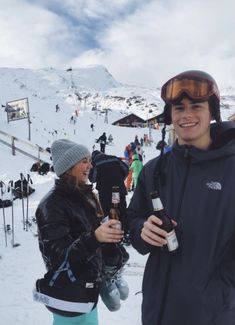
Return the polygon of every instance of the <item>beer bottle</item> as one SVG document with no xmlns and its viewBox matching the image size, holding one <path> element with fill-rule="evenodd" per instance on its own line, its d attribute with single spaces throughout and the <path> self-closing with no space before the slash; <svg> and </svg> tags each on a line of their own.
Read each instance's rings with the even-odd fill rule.
<svg viewBox="0 0 235 325">
<path fill-rule="evenodd" d="M 165 210 L 161 201 L 158 191 L 154 191 L 150 193 L 150 195 L 152 200 L 153 208 L 153 214 L 160 218 L 162 220 L 162 224 L 160 227 L 168 233 L 166 238 L 167 242 L 168 251 L 172 253 L 176 251 L 177 250 L 179 245 L 178 242 L 176 235 L 175 230 L 170 219 Z"/>
<path fill-rule="evenodd" d="M 112 189 L 112 197 L 111 208 L 109 214 L 109 218 L 112 219 L 117 220 L 117 224 L 115 224 L 111 227 L 118 229 L 121 229 L 120 214 L 119 206 L 120 204 L 120 199 L 119 186 L 113 186 Z"/>
</svg>

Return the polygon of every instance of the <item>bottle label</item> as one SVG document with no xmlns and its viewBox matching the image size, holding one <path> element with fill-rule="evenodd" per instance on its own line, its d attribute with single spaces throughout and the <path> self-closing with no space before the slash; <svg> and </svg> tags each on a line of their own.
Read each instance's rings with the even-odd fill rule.
<svg viewBox="0 0 235 325">
<path fill-rule="evenodd" d="M 109 216 L 108 215 L 104 217 L 101 219 L 101 224 L 102 224 L 108 221 L 109 220 Z"/>
<path fill-rule="evenodd" d="M 117 220 L 117 223 L 114 224 L 109 227 L 120 230 L 122 229 L 122 225 L 121 222 Z M 105 216 L 107 217 L 102 218 L 101 223 L 102 224 L 108 221 L 109 220 L 110 220 L 109 216 Z"/>
<path fill-rule="evenodd" d="M 120 202 L 120 196 L 119 192 L 112 192 L 112 203 L 117 204 L 121 203 Z"/>
<path fill-rule="evenodd" d="M 118 222 L 110 226 L 111 228 L 121 230 L 122 227 L 121 222 L 117 221 Z"/>
<path fill-rule="evenodd" d="M 159 197 L 152 199 L 152 202 L 154 210 L 155 211 L 163 210 L 163 206 L 161 201 Z"/>
<path fill-rule="evenodd" d="M 178 246 L 178 242 L 174 228 L 172 231 L 167 234 L 167 243 L 168 249 L 170 252 L 175 250 L 177 249 L 179 245 Z"/>
</svg>

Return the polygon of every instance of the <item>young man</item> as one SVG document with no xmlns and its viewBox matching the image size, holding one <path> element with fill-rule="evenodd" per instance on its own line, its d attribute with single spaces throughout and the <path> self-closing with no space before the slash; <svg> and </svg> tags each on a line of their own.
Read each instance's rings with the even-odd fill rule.
<svg viewBox="0 0 235 325">
<path fill-rule="evenodd" d="M 186 71 L 174 77 L 164 84 L 161 91 L 161 96 L 165 103 L 163 116 L 166 124 L 173 124 L 177 135 L 177 139 L 170 152 L 163 154 L 147 163 L 141 172 L 138 184 L 128 209 L 128 217 L 132 245 L 142 254 L 149 254 L 144 276 L 143 283 L 142 325 L 169 325 L 233 325 L 235 320 L 235 196 L 234 192 L 235 170 L 235 124 L 231 122 L 221 122 L 220 115 L 220 99 L 218 87 L 214 79 L 206 73 L 201 71 Z M 179 246 L 173 255 L 166 248 L 168 233 L 161 228 L 161 219 L 152 213 L 153 209 L 150 194 L 154 190 L 158 191 L 166 212 L 171 219 L 176 232 Z M 211 124 L 212 119 L 217 121 Z"/>
</svg>

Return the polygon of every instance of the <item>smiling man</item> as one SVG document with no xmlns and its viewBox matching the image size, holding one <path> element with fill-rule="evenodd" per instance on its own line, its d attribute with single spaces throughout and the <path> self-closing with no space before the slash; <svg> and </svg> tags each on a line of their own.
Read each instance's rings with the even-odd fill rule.
<svg viewBox="0 0 235 325">
<path fill-rule="evenodd" d="M 181 145 L 186 144 L 195 146 L 201 149 L 208 149 L 211 143 L 210 131 L 210 127 L 211 115 L 209 108 L 209 103 L 206 101 L 201 102 L 195 101 L 185 97 L 177 104 L 172 104 L 172 122 L 174 126 L 175 131 L 178 136 L 178 143 Z"/>
<path fill-rule="evenodd" d="M 172 78 L 163 85 L 161 92 L 161 96 L 165 103 L 163 115 L 165 123 L 163 130 L 163 142 L 166 125 L 173 124 L 177 137 L 171 151 L 164 154 L 162 149 L 160 156 L 152 160 L 145 165 L 140 175 L 138 183 L 128 209 L 128 218 L 130 229 L 130 236 L 133 246 L 142 254 L 149 254 L 144 276 L 143 283 L 142 325 L 169 325 L 233 325 L 235 318 L 235 197 L 234 192 L 235 170 L 235 122 L 221 122 L 220 113 L 220 98 L 218 86 L 213 78 L 205 72 L 192 70 L 184 72 Z M 172 224 L 175 229 L 179 246 L 173 255 L 168 250 L 166 245 L 170 232 L 163 230 L 162 225 L 161 215 L 154 215 L 150 193 L 157 190 L 166 212 L 172 220 Z M 217 123 L 211 123 L 214 119 Z"/>
</svg>

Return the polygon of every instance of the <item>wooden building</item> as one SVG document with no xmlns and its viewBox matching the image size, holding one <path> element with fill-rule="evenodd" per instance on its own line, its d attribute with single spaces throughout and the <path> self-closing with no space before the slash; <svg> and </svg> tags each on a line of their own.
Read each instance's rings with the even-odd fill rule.
<svg viewBox="0 0 235 325">
<path fill-rule="evenodd" d="M 112 123 L 112 125 L 122 126 L 131 127 L 142 127 L 146 125 L 146 121 L 133 113 L 130 114 Z"/>
<path fill-rule="evenodd" d="M 146 124 L 147 126 L 152 128 L 159 129 L 159 126 L 163 124 L 163 122 L 161 118 L 158 117 L 162 115 L 162 114 L 155 116 L 150 118 L 146 120 Z"/>
</svg>

